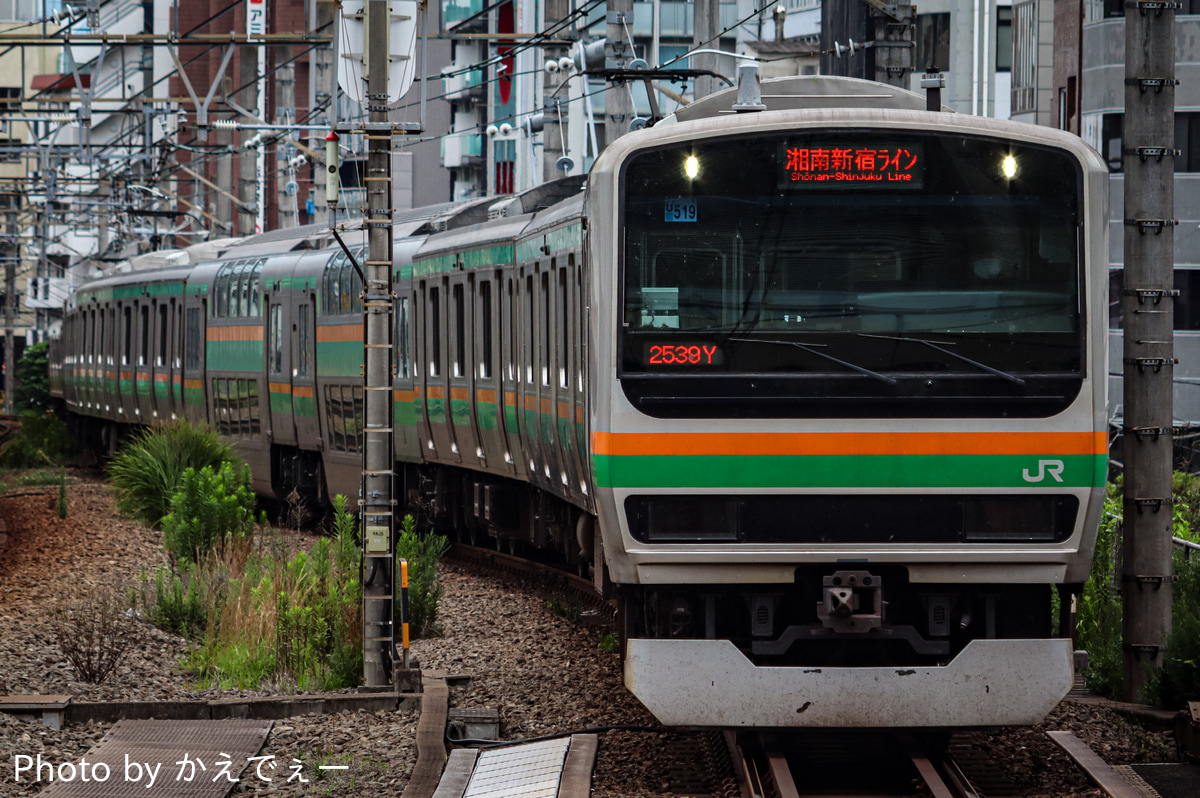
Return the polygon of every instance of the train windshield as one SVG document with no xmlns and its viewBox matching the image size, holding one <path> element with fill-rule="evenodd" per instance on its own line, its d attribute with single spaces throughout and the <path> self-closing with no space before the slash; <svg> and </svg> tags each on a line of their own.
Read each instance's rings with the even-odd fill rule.
<svg viewBox="0 0 1200 798">
<path fill-rule="evenodd" d="M 1083 306 L 1081 294 L 1082 174 L 1078 161 L 1061 150 L 978 136 L 893 130 L 806 131 L 710 140 L 649 150 L 631 157 L 622 171 L 623 234 L 620 372 L 624 380 L 668 374 L 689 377 L 762 375 L 763 405 L 818 393 L 797 384 L 820 376 L 826 395 L 906 399 L 968 397 L 1073 397 L 1083 370 Z M 719 394 L 735 400 L 746 393 L 700 379 L 672 394 L 694 407 Z M 644 383 L 633 391 L 666 399 L 661 390 Z M 1055 385 L 1030 385 L 1039 377 L 1054 377 Z M 1021 415 L 1053 412 L 1045 406 Z M 784 415 L 808 414 L 794 407 Z"/>
</svg>

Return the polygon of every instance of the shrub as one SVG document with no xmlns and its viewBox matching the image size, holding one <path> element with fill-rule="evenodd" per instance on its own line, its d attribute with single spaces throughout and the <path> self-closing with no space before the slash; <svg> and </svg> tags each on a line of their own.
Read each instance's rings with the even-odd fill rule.
<svg viewBox="0 0 1200 798">
<path fill-rule="evenodd" d="M 194 565 L 187 565 L 181 577 L 164 567 L 157 569 L 152 583 L 143 569 L 141 580 L 141 591 L 135 606 L 140 605 L 152 623 L 162 628 L 188 638 L 196 638 L 205 631 L 208 618 L 208 591 L 199 571 Z"/>
<path fill-rule="evenodd" d="M 1105 504 L 1089 578 L 1077 602 L 1077 624 L 1079 644 L 1089 652 L 1088 668 L 1084 675 L 1087 687 L 1095 693 L 1119 701 L 1123 692 L 1122 607 L 1119 594 L 1114 590 L 1114 571 L 1121 543 L 1121 495 L 1119 486 L 1110 485 Z"/>
<path fill-rule="evenodd" d="M 53 626 L 58 645 L 81 681 L 97 684 L 104 681 L 119 665 L 132 641 L 132 633 L 128 621 L 124 615 L 124 604 L 113 592 L 98 592 L 75 600 L 56 604 L 53 610 Z"/>
<path fill-rule="evenodd" d="M 415 520 L 410 514 L 403 518 L 397 546 L 396 572 L 397 576 L 397 592 L 399 588 L 400 559 L 406 560 L 408 565 L 408 601 L 410 625 L 410 632 L 413 637 L 429 637 L 440 636 L 441 630 L 437 622 L 442 588 L 437 571 L 439 564 L 449 549 L 449 540 L 444 536 L 429 532 L 420 536 L 415 529 Z M 401 621 L 399 597 L 397 597 L 394 621 L 398 630 Z"/>
<path fill-rule="evenodd" d="M 163 544 L 172 558 L 201 563 L 217 544 L 239 538 L 249 539 L 253 534 L 256 499 L 252 490 L 249 468 L 243 465 L 236 469 L 226 461 L 216 472 L 210 465 L 198 470 L 186 468 L 179 489 L 171 498 L 170 513 L 162 518 Z"/>
<path fill-rule="evenodd" d="M 147 429 L 127 444 L 108 465 L 109 480 L 117 492 L 118 508 L 150 526 L 157 527 L 170 510 L 170 502 L 188 468 L 200 470 L 207 466 L 217 470 L 224 462 L 233 462 L 234 456 L 229 446 L 219 441 L 216 433 L 201 425 L 194 426 L 184 420 L 176 420 Z"/>
<path fill-rule="evenodd" d="M 1186 708 L 1188 701 L 1200 700 L 1200 558 L 1195 551 L 1190 559 L 1185 559 L 1183 553 L 1177 551 L 1174 556 L 1174 569 L 1179 578 L 1173 589 L 1173 627 L 1167 641 L 1167 651 L 1161 671 L 1151 685 L 1151 696 L 1154 703 L 1165 709 L 1174 710 Z"/>
<path fill-rule="evenodd" d="M 0 450 L 0 467 L 15 468 L 29 468 L 57 464 L 77 451 L 77 446 L 68 433 L 65 423 L 55 414 L 39 410 L 26 410 L 20 414 L 21 428 Z"/>
<path fill-rule="evenodd" d="M 16 377 L 17 385 L 14 391 L 14 410 L 19 413 L 26 411 L 44 412 L 51 407 L 48 373 L 48 342 L 41 342 L 25 348 L 16 365 Z"/>
</svg>

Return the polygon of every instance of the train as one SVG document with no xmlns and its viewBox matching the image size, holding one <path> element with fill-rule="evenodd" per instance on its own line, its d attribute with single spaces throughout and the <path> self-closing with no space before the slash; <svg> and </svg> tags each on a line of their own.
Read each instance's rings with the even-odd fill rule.
<svg viewBox="0 0 1200 798">
<path fill-rule="evenodd" d="M 552 554 L 615 602 L 626 686 L 664 725 L 693 727 L 949 729 L 1035 723 L 1072 687 L 1075 667 L 1065 608 L 1087 577 L 1102 506 L 1107 464 L 1107 168 L 1078 137 L 1053 129 L 927 109 L 924 95 L 847 78 L 805 76 L 762 81 L 757 103 L 721 91 L 609 144 L 584 178 L 564 178 L 523 193 L 396 213 L 394 229 L 395 494 L 427 523 L 467 541 Z M 309 226 L 235 241 L 209 262 L 99 278 L 73 293 L 51 355 L 52 390 L 81 432 L 110 449 L 138 425 L 176 416 L 210 424 L 235 445 L 264 495 L 357 495 L 363 442 L 361 283 L 348 254 L 326 232 Z"/>
</svg>

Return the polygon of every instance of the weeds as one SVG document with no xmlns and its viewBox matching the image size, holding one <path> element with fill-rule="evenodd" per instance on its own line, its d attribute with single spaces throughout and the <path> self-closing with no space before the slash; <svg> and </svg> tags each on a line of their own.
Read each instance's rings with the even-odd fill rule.
<svg viewBox="0 0 1200 798">
<path fill-rule="evenodd" d="M 53 610 L 52 622 L 57 643 L 80 680 L 95 684 L 103 682 L 119 665 L 132 642 L 132 633 L 124 613 L 125 606 L 118 596 L 108 590 L 86 597 L 56 604 Z"/>
<path fill-rule="evenodd" d="M 210 465 L 198 470 L 189 467 L 184 471 L 179 489 L 170 500 L 170 513 L 162 518 L 163 544 L 172 558 L 201 562 L 215 546 L 235 539 L 252 537 L 254 527 L 256 498 L 251 487 L 249 468 L 243 465 L 236 469 L 226 461 L 216 472 Z"/>
<path fill-rule="evenodd" d="M 65 423 L 55 414 L 40 410 L 28 410 L 20 414 L 21 429 L 0 448 L 0 467 L 25 469 L 50 465 L 56 466 L 77 451 L 77 445 L 68 433 Z"/>
<path fill-rule="evenodd" d="M 600 638 L 598 645 L 599 650 L 609 653 L 619 653 L 620 649 L 616 636 L 611 633 L 605 633 Z"/>
<path fill-rule="evenodd" d="M 545 601 L 545 606 L 548 610 L 574 624 L 578 622 L 581 616 L 582 611 L 580 606 L 576 604 L 563 605 L 558 599 L 552 599 Z"/>
<path fill-rule="evenodd" d="M 400 560 L 406 560 L 408 571 L 408 598 L 410 630 L 414 637 L 437 637 L 443 633 L 437 621 L 442 588 L 436 569 L 450 547 L 448 538 L 430 531 L 422 535 L 416 533 L 414 516 L 406 515 L 402 520 L 399 538 L 397 542 L 396 573 L 400 574 Z M 397 600 L 394 620 L 397 625 L 402 622 L 399 616 L 399 602 Z"/>
<path fill-rule="evenodd" d="M 118 508 L 156 529 L 170 510 L 170 502 L 188 468 L 199 471 L 207 466 L 218 470 L 224 462 L 233 462 L 234 456 L 229 446 L 219 441 L 216 433 L 202 426 L 194 426 L 181 419 L 152 427 L 131 440 L 112 460 L 108 468 L 109 480 L 116 490 Z"/>
</svg>

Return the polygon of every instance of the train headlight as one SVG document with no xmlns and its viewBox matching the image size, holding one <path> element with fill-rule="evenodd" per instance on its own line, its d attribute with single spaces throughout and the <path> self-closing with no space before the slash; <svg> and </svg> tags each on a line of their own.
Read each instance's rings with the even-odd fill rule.
<svg viewBox="0 0 1200 798">
<path fill-rule="evenodd" d="M 1002 160 L 1001 169 L 1005 178 L 1012 179 L 1017 175 L 1017 162 L 1014 156 L 1010 155 L 1006 155 Z"/>
<path fill-rule="evenodd" d="M 686 157 L 684 164 L 684 172 L 687 178 L 693 180 L 698 177 L 700 164 L 698 158 L 692 154 Z"/>
</svg>

